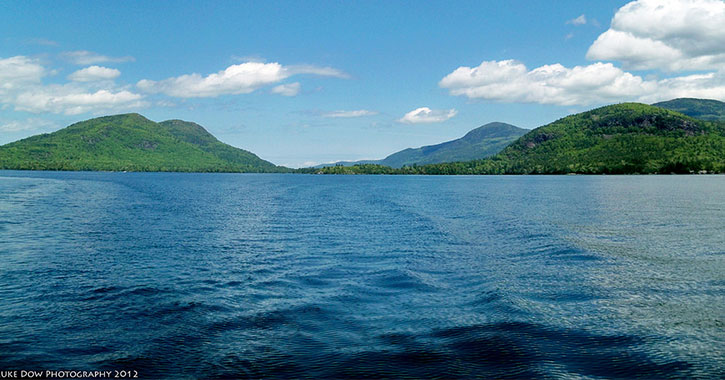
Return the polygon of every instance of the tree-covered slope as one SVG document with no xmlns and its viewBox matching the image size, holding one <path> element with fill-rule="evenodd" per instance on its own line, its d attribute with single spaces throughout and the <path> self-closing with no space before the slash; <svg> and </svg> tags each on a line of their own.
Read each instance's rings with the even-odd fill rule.
<svg viewBox="0 0 725 380">
<path fill-rule="evenodd" d="M 372 172 L 390 174 L 547 174 L 582 173 L 600 174 L 635 173 L 697 173 L 703 171 L 721 173 L 725 172 L 725 123 L 701 121 L 663 108 L 634 103 L 626 103 L 608 106 L 569 116 L 531 131 L 517 140 L 497 155 L 488 159 L 396 169 L 373 166 L 360 166 L 347 170 L 343 168 L 334 168 L 322 172 L 337 173 L 361 173 Z"/>
<path fill-rule="evenodd" d="M 421 165 L 450 162 L 475 160 L 484 158 L 494 155 L 499 152 L 512 142 L 529 131 L 506 123 L 493 122 L 471 130 L 461 138 L 434 145 L 406 149 L 392 154 L 381 160 L 343 161 L 315 166 L 315 168 L 368 165 L 380 165 L 395 168 L 400 168 L 404 166 Z"/>
<path fill-rule="evenodd" d="M 680 98 L 672 100 L 653 104 L 655 106 L 672 110 L 699 119 L 709 121 L 725 121 L 725 103 L 717 100 L 688 98 Z"/>
<path fill-rule="evenodd" d="M 123 114 L 97 118 L 77 123 L 53 133 L 33 136 L 0 147 L 0 169 L 63 170 L 157 171 L 214 172 L 255 172 L 280 171 L 285 170 L 261 159 L 250 152 L 221 143 L 198 124 L 176 120 L 156 123 L 138 114 Z"/>
<path fill-rule="evenodd" d="M 505 172 L 516 173 L 645 173 L 696 172 L 703 170 L 722 172 L 725 168 L 725 136 L 722 125 L 699 120 L 662 108 L 634 103 L 627 103 L 608 106 L 566 117 L 548 125 L 536 129 L 525 135 L 501 152 L 495 159 L 504 164 Z"/>
<path fill-rule="evenodd" d="M 406 149 L 390 155 L 381 161 L 380 164 L 396 168 L 408 165 L 422 165 L 436 163 L 477 160 L 491 156 L 499 152 L 509 144 L 528 131 L 505 123 L 493 122 L 472 130 L 462 137 L 458 139 L 434 145 Z"/>
</svg>

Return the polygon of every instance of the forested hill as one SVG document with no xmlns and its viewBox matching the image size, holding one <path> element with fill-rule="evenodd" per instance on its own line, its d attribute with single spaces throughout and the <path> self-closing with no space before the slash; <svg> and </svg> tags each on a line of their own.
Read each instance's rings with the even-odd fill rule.
<svg viewBox="0 0 725 380">
<path fill-rule="evenodd" d="M 348 173 L 430 174 L 554 174 L 577 173 L 601 174 L 725 172 L 725 123 L 699 120 L 664 108 L 635 103 L 625 103 L 608 106 L 569 116 L 533 130 L 517 140 L 497 155 L 488 159 L 396 169 L 368 165 L 351 168 Z M 325 168 L 322 173 L 340 173 L 345 168 Z"/>
<path fill-rule="evenodd" d="M 709 121 L 725 121 L 725 103 L 717 100 L 688 98 L 680 98 L 672 100 L 653 104 L 655 106 L 668 109 L 699 119 Z"/>
<path fill-rule="evenodd" d="M 458 139 L 434 145 L 406 149 L 390 155 L 381 161 L 382 165 L 398 168 L 405 166 L 462 161 L 467 161 L 485 158 L 496 154 L 512 142 L 529 131 L 506 123 L 492 122 L 470 131 L 464 136 Z"/>
<path fill-rule="evenodd" d="M 397 168 L 408 166 L 474 160 L 489 157 L 497 153 L 519 137 L 529 131 L 509 124 L 498 122 L 492 122 L 469 131 L 466 135 L 460 138 L 438 144 L 414 148 L 408 148 L 394 153 L 380 160 L 341 161 L 334 163 L 318 165 L 314 168 L 321 168 L 333 166 L 379 165 Z"/>
<path fill-rule="evenodd" d="M 0 146 L 0 169 L 37 170 L 136 171 L 226 172 L 276 172 L 289 170 L 261 159 L 252 153 L 220 142 L 202 127 L 196 123 L 174 120 L 157 123 L 135 113 L 95 118 L 77 123 L 53 133 L 38 135 Z"/>
</svg>

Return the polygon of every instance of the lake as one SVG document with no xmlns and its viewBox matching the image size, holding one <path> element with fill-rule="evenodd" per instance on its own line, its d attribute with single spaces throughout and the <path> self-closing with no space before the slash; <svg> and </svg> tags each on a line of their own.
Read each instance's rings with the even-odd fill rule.
<svg viewBox="0 0 725 380">
<path fill-rule="evenodd" d="M 626 378 L 725 378 L 725 176 L 327 176 L 278 174 L 93 173 L 0 171 L 0 370 L 128 370 L 142 378 L 339 378 L 343 377 Z"/>
</svg>

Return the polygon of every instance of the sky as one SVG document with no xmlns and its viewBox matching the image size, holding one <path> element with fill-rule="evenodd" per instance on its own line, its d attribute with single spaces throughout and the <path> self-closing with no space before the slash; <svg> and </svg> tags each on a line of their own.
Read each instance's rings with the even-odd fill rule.
<svg viewBox="0 0 725 380">
<path fill-rule="evenodd" d="M 555 1 L 393 1 L 8 1 L 0 2 L 0 144 L 60 129 L 78 121 L 109 114 L 137 112 L 152 120 L 180 119 L 197 122 L 225 143 L 253 152 L 278 165 L 301 167 L 342 160 L 380 159 L 398 150 L 452 140 L 485 123 L 501 121 L 532 130 L 564 116 L 608 104 L 634 101 L 649 103 L 685 96 L 725 100 L 725 0 Z"/>
</svg>

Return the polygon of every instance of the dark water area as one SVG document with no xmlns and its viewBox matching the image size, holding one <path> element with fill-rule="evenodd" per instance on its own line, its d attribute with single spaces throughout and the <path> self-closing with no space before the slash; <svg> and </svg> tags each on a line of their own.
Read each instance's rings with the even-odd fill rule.
<svg viewBox="0 0 725 380">
<path fill-rule="evenodd" d="M 0 172 L 0 370 L 133 370 L 142 378 L 586 378 L 725 378 L 725 176 L 333 176 L 254 174 Z"/>
</svg>

